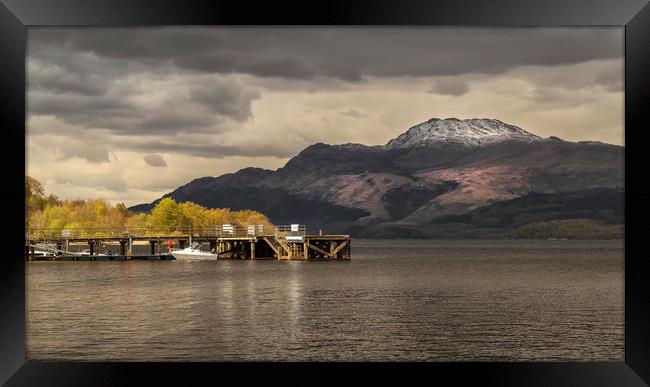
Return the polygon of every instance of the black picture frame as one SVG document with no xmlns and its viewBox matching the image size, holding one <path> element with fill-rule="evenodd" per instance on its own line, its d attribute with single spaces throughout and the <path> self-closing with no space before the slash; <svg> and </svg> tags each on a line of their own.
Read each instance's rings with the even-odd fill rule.
<svg viewBox="0 0 650 387">
<path fill-rule="evenodd" d="M 210 383 L 235 377 L 238 382 L 250 383 L 253 378 L 261 378 L 265 383 L 275 379 L 284 383 L 336 382 L 348 379 L 342 371 L 360 371 L 365 381 L 390 381 L 390 377 L 402 382 L 415 375 L 434 382 L 451 377 L 455 384 L 467 382 L 503 386 L 510 385 L 555 386 L 568 385 L 603 386 L 642 386 L 650 383 L 650 267 L 644 251 L 645 224 L 650 217 L 650 191 L 644 181 L 644 147 L 649 146 L 650 76 L 650 7 L 647 0 L 545 0 L 432 1 L 414 0 L 403 2 L 384 0 L 345 1 L 263 2 L 256 4 L 248 1 L 94 0 L 0 0 L 0 123 L 3 137 L 1 157 L 4 185 L 0 191 L 5 215 L 3 220 L 5 252 L 2 257 L 0 303 L 2 309 L 0 340 L 0 381 L 10 385 L 132 385 L 155 381 L 185 385 L 191 380 L 202 378 Z M 625 362 L 615 363 L 572 362 L 568 363 L 369 363 L 246 363 L 46 363 L 25 361 L 25 267 L 23 244 L 24 192 L 18 189 L 24 181 L 25 163 L 25 75 L 26 27 L 39 25 L 82 26 L 214 25 L 419 25 L 528 26 L 589 26 L 606 25 L 625 26 L 625 230 Z M 300 377 L 295 376 L 296 367 L 303 371 Z"/>
</svg>

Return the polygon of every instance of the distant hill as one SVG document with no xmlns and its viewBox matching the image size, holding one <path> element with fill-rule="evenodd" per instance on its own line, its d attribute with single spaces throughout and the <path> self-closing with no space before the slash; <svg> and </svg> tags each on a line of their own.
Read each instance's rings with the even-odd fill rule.
<svg viewBox="0 0 650 387">
<path fill-rule="evenodd" d="M 221 176 L 196 179 L 164 196 L 180 201 L 191 201 L 209 207 L 228 207 L 234 210 L 250 208 L 267 214 L 274 224 L 303 222 L 311 230 L 323 229 L 328 232 L 344 232 L 366 237 L 508 237 L 525 224 L 563 219 L 591 219 L 605 225 L 623 224 L 624 147 L 592 141 L 570 142 L 554 137 L 542 138 L 515 126 L 491 119 L 438 119 L 434 118 L 410 128 L 383 146 L 370 146 L 359 144 L 328 145 L 320 143 L 309 146 L 276 171 L 248 168 Z M 157 201 L 130 207 L 134 211 L 148 211 Z"/>
</svg>

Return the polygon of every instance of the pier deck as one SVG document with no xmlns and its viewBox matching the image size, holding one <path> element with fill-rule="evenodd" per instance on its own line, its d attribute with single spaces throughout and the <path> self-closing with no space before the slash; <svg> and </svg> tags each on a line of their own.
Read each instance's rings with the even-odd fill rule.
<svg viewBox="0 0 650 387">
<path fill-rule="evenodd" d="M 351 256 L 351 239 L 349 235 L 307 234 L 304 225 L 278 226 L 265 232 L 263 227 L 250 225 L 245 229 L 230 225 L 215 225 L 197 230 L 190 228 L 177 228 L 172 230 L 126 229 L 118 231 L 94 229 L 90 230 L 72 229 L 63 230 L 39 229 L 30 230 L 26 235 L 25 256 L 27 260 L 76 260 L 69 257 L 88 257 L 72 251 L 71 247 L 87 246 L 89 256 L 104 260 L 119 257 L 126 259 L 145 259 L 141 257 L 161 257 L 168 253 L 167 243 L 171 240 L 175 248 L 182 249 L 195 242 L 209 245 L 209 251 L 219 255 L 219 259 L 267 259 L 290 260 L 349 260 Z M 119 244 L 119 254 L 106 256 L 97 254 L 100 250 L 100 246 L 106 246 Z M 149 255 L 133 254 L 133 246 L 144 244 L 150 246 Z M 37 250 L 48 251 L 57 255 L 51 256 L 37 256 Z M 87 258 L 80 258 L 77 260 L 90 260 Z"/>
</svg>

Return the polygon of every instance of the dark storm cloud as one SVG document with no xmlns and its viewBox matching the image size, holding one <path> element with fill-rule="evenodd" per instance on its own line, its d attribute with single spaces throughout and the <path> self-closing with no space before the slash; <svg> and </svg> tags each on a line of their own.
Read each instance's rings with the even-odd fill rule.
<svg viewBox="0 0 650 387">
<path fill-rule="evenodd" d="M 621 56 L 622 30 L 610 28 L 432 28 L 396 28 L 138 28 L 124 29 L 118 28 L 90 29 L 30 28 L 30 54 L 39 57 L 39 52 L 49 46 L 64 47 L 71 52 L 91 52 L 99 57 L 124 60 L 156 66 L 172 63 L 179 68 L 211 73 L 246 73 L 261 77 L 277 77 L 293 79 L 309 79 L 327 77 L 357 82 L 367 76 L 428 76 L 455 75 L 472 72 L 485 73 L 500 73 L 519 65 L 560 65 Z"/>
<path fill-rule="evenodd" d="M 95 77 L 87 76 L 87 74 L 71 73 L 59 68 L 58 71 L 35 71 L 30 79 L 29 88 L 32 90 L 51 90 L 58 93 L 75 93 L 83 95 L 93 96 L 102 95 L 106 90 L 106 82 L 100 79 L 97 83 Z"/>
<path fill-rule="evenodd" d="M 28 107 L 29 113 L 36 115 L 56 115 L 64 117 L 91 117 L 100 118 L 104 116 L 120 117 L 136 115 L 136 110 L 134 106 L 126 102 L 121 98 L 116 96 L 82 96 L 75 93 L 64 94 L 54 93 L 47 93 L 29 90 Z"/>
<path fill-rule="evenodd" d="M 80 94 L 72 90 L 30 89 L 28 96 L 28 110 L 30 115 L 52 115 L 64 122 L 77 126 L 89 128 L 105 129 L 117 134 L 142 135 L 154 135 L 181 132 L 208 133 L 217 133 L 227 130 L 227 121 L 242 122 L 252 118 L 252 101 L 261 97 L 259 92 L 232 81 L 225 80 L 201 79 L 181 85 L 167 85 L 164 80 L 154 78 L 149 82 L 159 89 L 149 90 L 152 86 L 148 86 L 141 90 L 130 90 L 126 92 L 117 87 L 99 95 Z M 156 90 L 166 91 L 167 96 L 163 98 Z"/>
<path fill-rule="evenodd" d="M 437 77 L 430 92 L 452 96 L 465 96 L 476 77 L 513 74 L 535 84 L 538 89 L 527 98 L 536 103 L 569 105 L 567 91 L 596 85 L 607 91 L 622 90 L 621 65 L 600 65 L 622 57 L 623 29 L 605 28 L 321 28 L 209 28 L 188 27 L 166 28 L 35 28 L 28 29 L 28 112 L 30 117 L 53 116 L 50 122 L 63 123 L 53 128 L 46 124 L 29 127 L 30 134 L 45 135 L 49 133 L 76 138 L 79 131 L 104 134 L 106 144 L 119 145 L 112 148 L 153 154 L 167 152 L 207 158 L 234 156 L 283 158 L 291 156 L 308 135 L 308 129 L 296 129 L 290 140 L 272 142 L 266 134 L 287 128 L 255 125 L 265 145 L 212 144 L 223 139 L 222 134 L 242 127 L 244 122 L 254 122 L 253 103 L 263 97 L 259 89 L 270 92 L 335 90 L 342 93 L 375 81 L 399 77 L 400 85 L 408 78 L 416 86 L 422 77 Z M 83 158 L 94 164 L 110 162 L 108 149 L 79 146 L 77 150 L 63 150 L 62 159 Z M 362 111 L 337 107 L 338 114 L 364 122 L 382 114 L 365 106 Z M 208 143 L 190 143 L 168 140 L 178 134 L 207 134 Z M 575 70 L 547 71 L 585 65 L 595 63 L 592 71 L 582 74 Z M 331 120 L 325 115 L 313 118 L 325 123 Z M 296 116 L 294 126 L 300 128 L 302 117 Z M 233 136 L 225 141 L 243 142 Z M 268 115 L 269 108 L 257 110 Z M 133 141 L 142 136 L 147 141 Z"/>
</svg>

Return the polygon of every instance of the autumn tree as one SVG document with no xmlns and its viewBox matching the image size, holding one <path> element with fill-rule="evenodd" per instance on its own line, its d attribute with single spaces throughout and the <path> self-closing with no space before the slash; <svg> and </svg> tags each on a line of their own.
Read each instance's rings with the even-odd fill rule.
<svg viewBox="0 0 650 387">
<path fill-rule="evenodd" d="M 231 224 L 239 226 L 245 229 L 248 225 L 257 225 L 262 224 L 266 227 L 273 227 L 265 215 L 252 210 L 232 211 L 227 208 L 209 209 L 195 203 L 189 202 L 177 203 L 173 198 L 162 198 L 149 213 L 134 213 L 128 210 L 124 203 L 114 205 L 103 199 L 92 199 L 88 200 L 78 199 L 61 201 L 56 196 L 51 194 L 46 197 L 43 185 L 35 179 L 26 176 L 25 190 L 26 212 L 25 226 L 34 229 L 52 229 L 55 233 L 63 229 L 81 229 L 86 230 L 99 229 L 101 233 L 111 234 L 122 231 L 126 228 L 138 228 L 156 231 L 172 232 L 181 227 L 189 227 L 197 231 L 206 228 L 224 224 Z"/>
<path fill-rule="evenodd" d="M 147 223 L 148 226 L 153 229 L 170 232 L 175 230 L 179 222 L 180 213 L 178 204 L 171 198 L 162 198 L 151 211 L 148 218 Z"/>
</svg>

